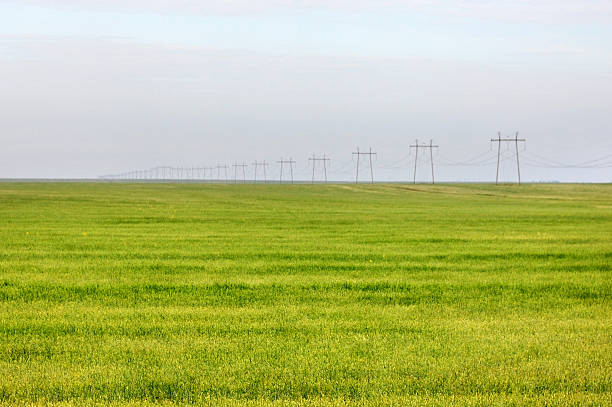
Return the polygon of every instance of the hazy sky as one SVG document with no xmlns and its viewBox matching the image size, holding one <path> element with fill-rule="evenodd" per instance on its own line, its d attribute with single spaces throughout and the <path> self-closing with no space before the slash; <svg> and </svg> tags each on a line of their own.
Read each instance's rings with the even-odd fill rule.
<svg viewBox="0 0 612 407">
<path fill-rule="evenodd" d="M 411 179 L 414 154 L 409 158 L 409 146 L 416 139 L 438 143 L 441 149 L 435 157 L 439 180 L 492 180 L 496 165 L 490 165 L 489 140 L 500 130 L 509 137 L 517 129 L 527 142 L 522 171 L 524 180 L 612 181 L 612 168 L 548 169 L 546 164 L 575 164 L 612 154 L 612 2 L 608 0 L 402 0 L 261 0 L 196 1 L 178 0 L 31 0 L 0 2 L 0 177 L 89 177 L 157 166 L 200 166 L 294 157 L 300 177 L 309 177 L 307 157 L 313 153 L 331 156 L 330 178 L 349 179 L 352 175 L 351 151 L 372 147 L 378 154 L 375 164 L 376 179 Z M 513 180 L 515 168 L 513 156 L 504 148 L 503 179 Z M 427 161 L 421 161 L 418 179 L 427 180 Z M 452 166 L 482 154 L 471 166 Z M 270 175 L 279 173 L 274 163 Z"/>
</svg>

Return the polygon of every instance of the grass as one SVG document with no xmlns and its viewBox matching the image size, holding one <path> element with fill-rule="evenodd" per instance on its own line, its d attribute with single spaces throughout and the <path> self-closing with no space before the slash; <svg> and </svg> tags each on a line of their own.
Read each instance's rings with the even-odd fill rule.
<svg viewBox="0 0 612 407">
<path fill-rule="evenodd" d="M 0 183 L 0 405 L 90 405 L 365 406 L 612 405 L 612 185 L 533 185 L 496 187 L 489 185 L 256 185 Z"/>
</svg>

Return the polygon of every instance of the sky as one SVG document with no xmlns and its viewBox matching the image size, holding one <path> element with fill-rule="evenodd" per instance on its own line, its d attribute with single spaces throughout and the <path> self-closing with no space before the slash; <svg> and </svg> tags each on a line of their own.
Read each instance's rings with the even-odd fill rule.
<svg viewBox="0 0 612 407">
<path fill-rule="evenodd" d="M 29 0 L 0 2 L 0 178 L 88 178 L 159 166 L 200 167 L 267 160 L 269 177 L 279 177 L 278 159 L 292 157 L 296 162 L 296 178 L 311 179 L 308 156 L 329 156 L 328 177 L 335 180 L 354 180 L 356 162 L 351 152 L 373 149 L 377 154 L 373 163 L 376 181 L 414 179 L 415 141 L 439 145 L 433 155 L 437 181 L 495 181 L 497 146 L 489 141 L 498 135 L 527 139 L 519 147 L 522 181 L 612 182 L 612 3 L 608 0 L 260 0 L 146 0 Z M 515 143 L 501 143 L 500 180 L 516 180 Z M 431 181 L 430 152 L 420 148 L 416 164 L 418 181 Z M 320 166 L 314 169 L 317 180 L 322 176 Z M 361 161 L 362 175 L 369 164 Z"/>
</svg>

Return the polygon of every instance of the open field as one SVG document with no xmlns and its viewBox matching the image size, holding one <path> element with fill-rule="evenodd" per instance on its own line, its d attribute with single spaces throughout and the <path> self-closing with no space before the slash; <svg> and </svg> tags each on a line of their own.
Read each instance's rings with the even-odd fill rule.
<svg viewBox="0 0 612 407">
<path fill-rule="evenodd" d="M 242 406 L 281 406 L 612 405 L 612 185 L 536 185 L 512 186 L 470 185 L 237 185 L 0 183 L 0 405 L 151 405 L 155 403 Z"/>
</svg>

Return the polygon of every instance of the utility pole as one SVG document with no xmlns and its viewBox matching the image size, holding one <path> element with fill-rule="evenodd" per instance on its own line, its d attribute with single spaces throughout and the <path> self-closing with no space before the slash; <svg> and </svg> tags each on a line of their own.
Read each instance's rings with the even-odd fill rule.
<svg viewBox="0 0 612 407">
<path fill-rule="evenodd" d="M 218 165 L 216 166 L 217 172 L 217 181 L 220 181 L 220 169 L 224 169 L 226 183 L 228 181 L 227 172 L 228 166 L 226 165 Z"/>
<path fill-rule="evenodd" d="M 291 159 L 293 158 L 289 158 L 289 160 L 285 160 L 284 161 L 282 157 L 280 161 L 276 162 L 280 164 L 280 183 L 282 183 L 283 177 L 283 164 L 289 164 L 290 168 L 291 180 L 292 185 L 294 183 L 293 174 L 293 166 L 296 162 Z"/>
<path fill-rule="evenodd" d="M 357 151 L 352 153 L 353 155 L 357 155 L 356 177 L 356 184 L 358 183 L 359 165 L 360 158 L 362 155 L 366 156 L 366 154 L 369 158 L 369 163 L 371 175 L 371 181 L 372 185 L 374 182 L 373 178 L 373 174 L 372 155 L 376 156 L 378 154 L 374 152 L 372 152 L 372 148 L 370 146 L 369 152 L 360 152 L 358 147 Z"/>
<path fill-rule="evenodd" d="M 430 151 L 431 170 L 432 178 L 432 184 L 435 184 L 434 172 L 433 151 L 434 148 L 439 148 L 439 145 L 433 145 L 433 140 L 430 140 L 430 144 L 419 144 L 417 138 L 414 145 L 411 145 L 410 148 L 415 148 L 415 163 L 413 179 L 413 183 L 416 184 L 416 177 L 418 158 L 418 152 L 419 148 L 428 148 Z"/>
<path fill-rule="evenodd" d="M 238 168 L 242 168 L 243 176 L 243 183 L 246 183 L 246 167 L 248 167 L 248 165 L 244 163 L 242 164 L 233 164 L 234 172 L 234 183 L 237 183 L 237 170 Z"/>
<path fill-rule="evenodd" d="M 314 185 L 315 179 L 315 172 L 316 162 L 319 161 L 323 162 L 324 175 L 325 183 L 327 183 L 326 163 L 330 161 L 330 158 L 327 158 L 325 154 L 323 154 L 323 157 L 316 157 L 313 153 L 313 155 L 309 160 L 312 164 L 313 171 L 312 174 L 312 182 Z"/>
<path fill-rule="evenodd" d="M 268 165 L 268 164 L 265 160 L 261 162 L 254 161 L 256 162 L 253 163 L 254 169 L 254 181 L 257 182 L 257 170 L 259 166 L 263 167 L 264 179 L 264 183 L 267 183 L 267 180 L 266 169 Z"/>
<path fill-rule="evenodd" d="M 205 172 L 205 176 L 206 175 L 206 171 L 207 169 L 210 173 L 209 178 L 212 182 L 214 180 L 214 176 L 213 172 L 215 169 L 215 167 L 206 167 L 204 168 Z"/>
<path fill-rule="evenodd" d="M 497 139 L 492 139 L 489 141 L 498 143 L 497 165 L 496 174 L 496 185 L 498 185 L 499 179 L 499 169 L 501 154 L 501 142 L 514 142 L 515 146 L 517 166 L 518 184 L 519 185 L 521 184 L 520 165 L 519 157 L 519 153 L 518 142 L 526 143 L 526 139 L 518 139 L 519 132 L 517 131 L 514 138 L 501 138 L 501 132 L 498 132 L 498 136 Z"/>
</svg>

